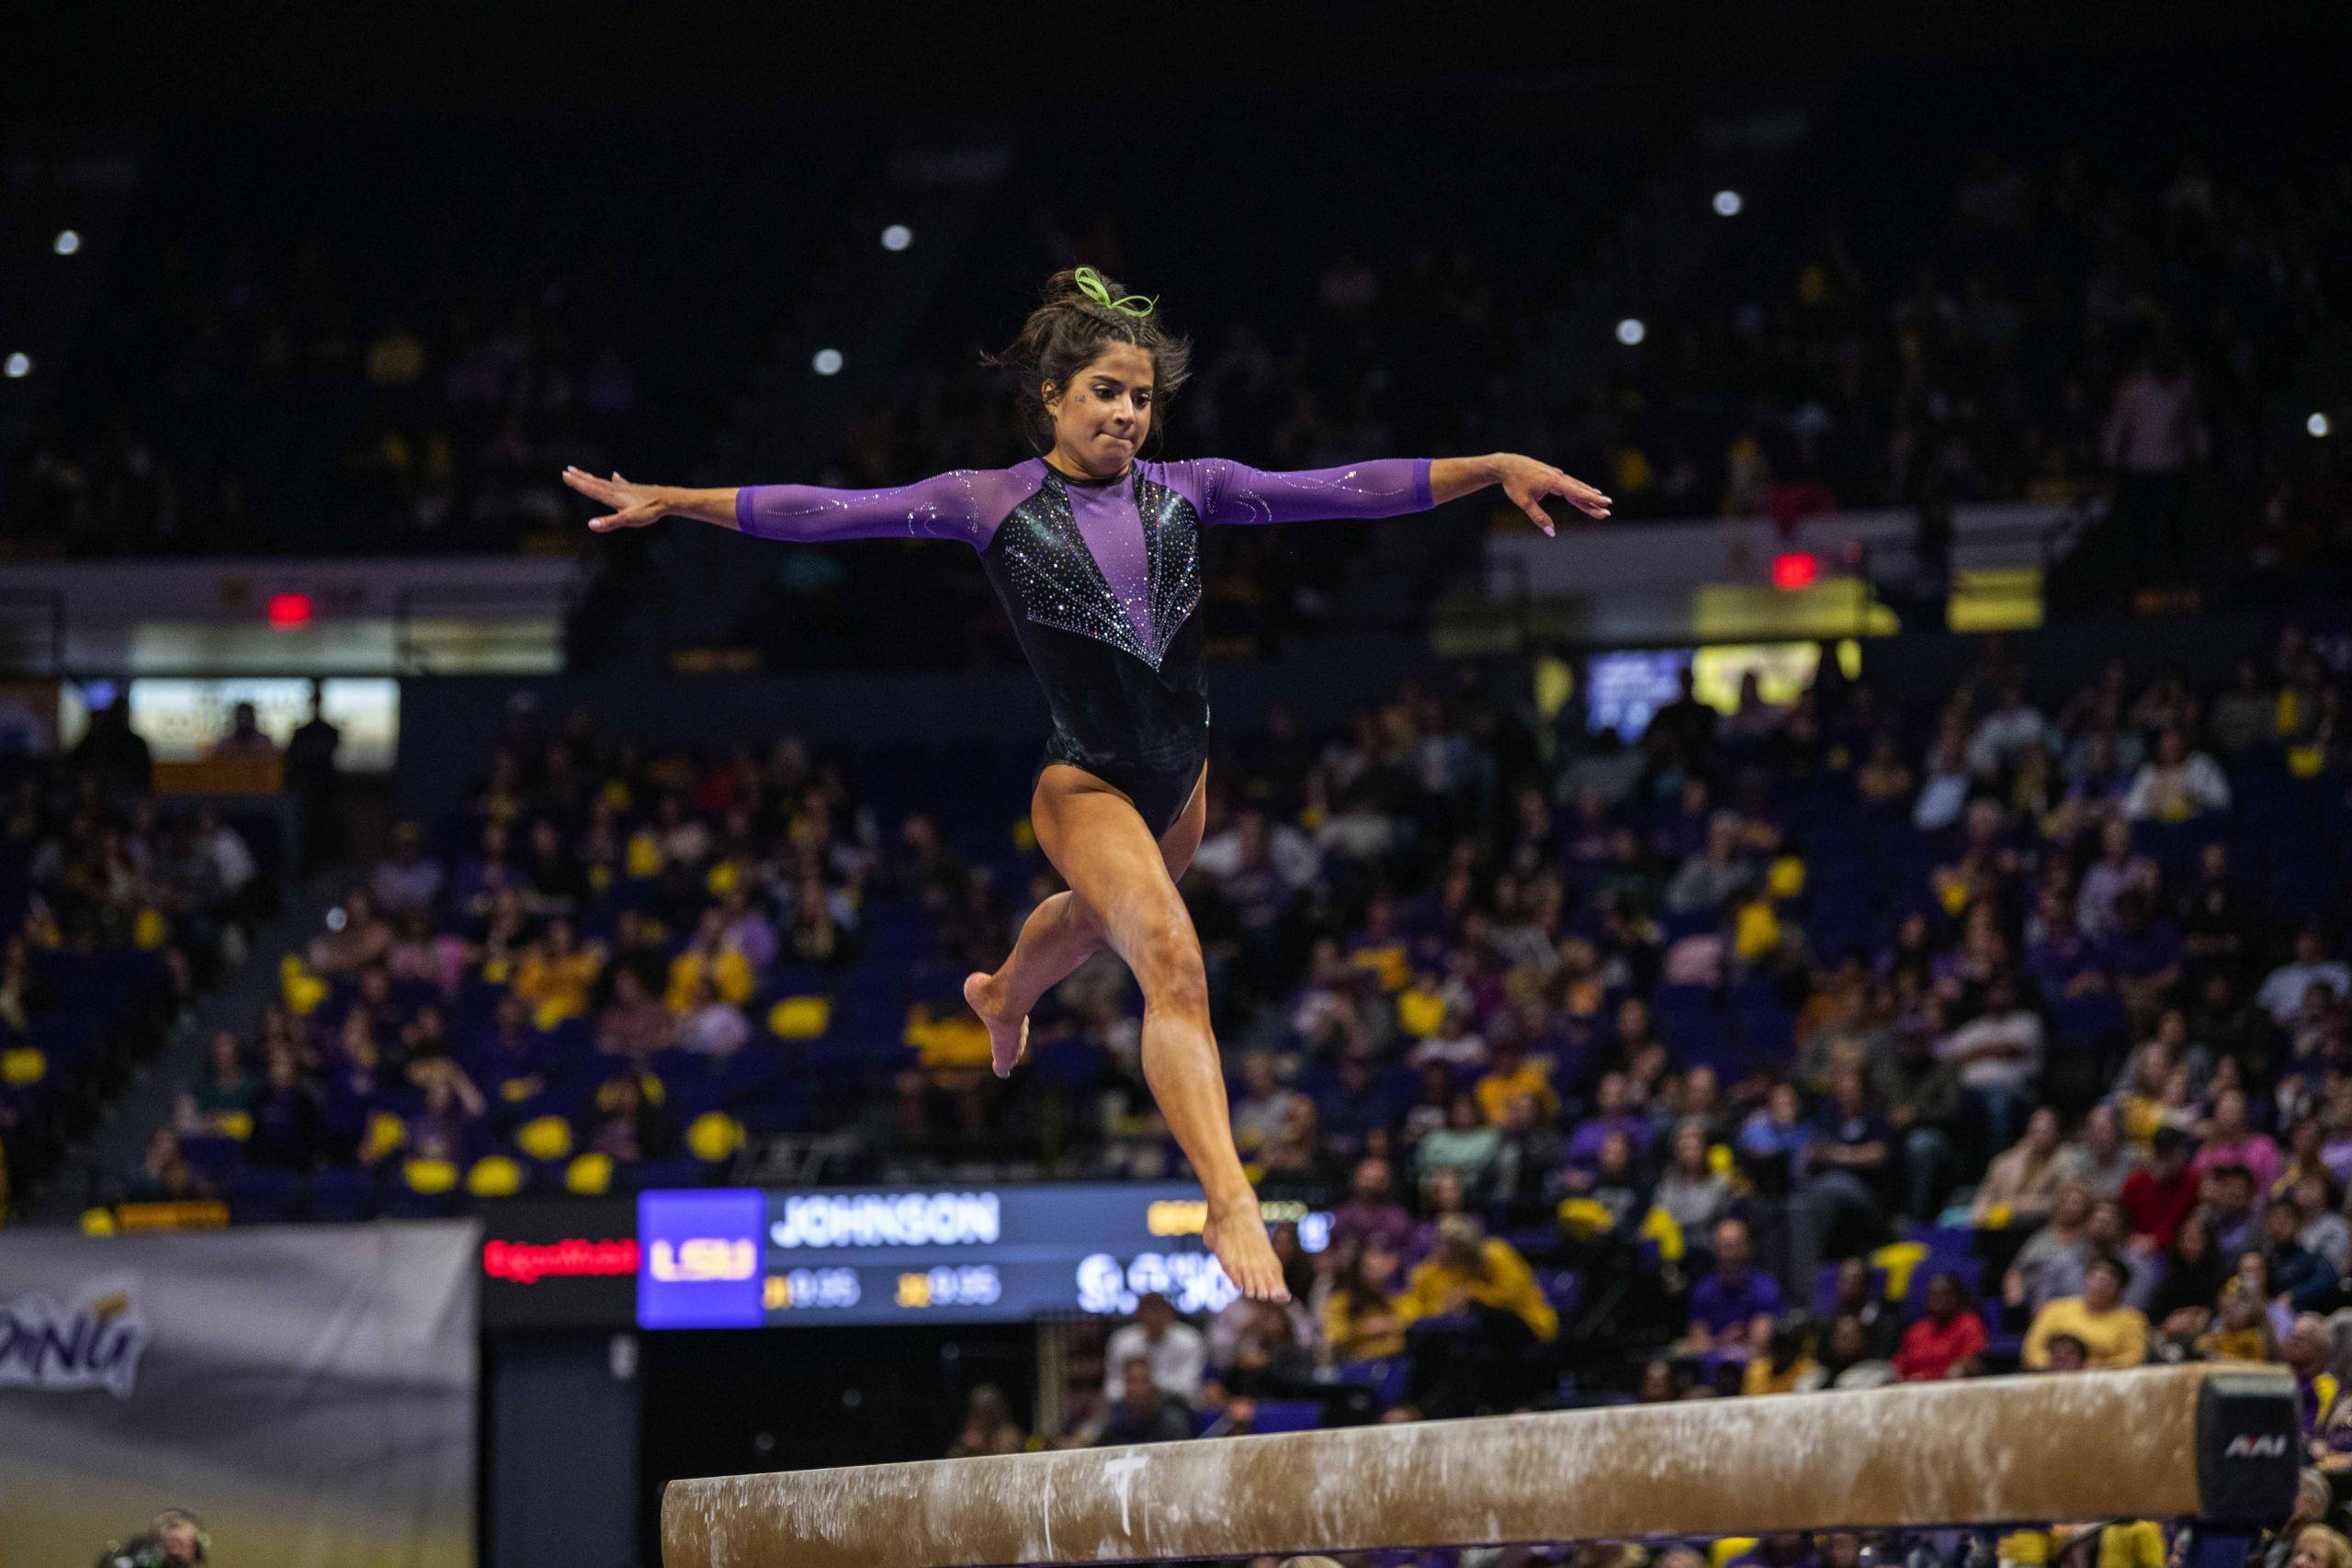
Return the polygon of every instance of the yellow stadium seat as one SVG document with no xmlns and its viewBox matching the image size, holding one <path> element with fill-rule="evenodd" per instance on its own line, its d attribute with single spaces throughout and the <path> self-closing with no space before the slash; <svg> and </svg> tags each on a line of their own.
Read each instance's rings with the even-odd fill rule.
<svg viewBox="0 0 2352 1568">
<path fill-rule="evenodd" d="M 12 1048 L 0 1053 L 0 1080 L 11 1086 L 20 1087 L 38 1082 L 46 1076 L 47 1065 L 45 1054 L 37 1048 L 28 1046 Z"/>
<path fill-rule="evenodd" d="M 600 1152 L 591 1152 L 574 1158 L 565 1171 L 565 1188 L 577 1196 L 602 1195 L 610 1189 L 613 1168 L 611 1157 Z"/>
<path fill-rule="evenodd" d="M 118 1234 L 118 1224 L 113 1211 L 106 1207 L 94 1207 L 84 1212 L 80 1222 L 83 1234 L 93 1235 L 112 1235 Z"/>
<path fill-rule="evenodd" d="M 383 1157 L 403 1146 L 407 1137 L 404 1121 L 390 1111 L 379 1111 L 372 1114 L 368 1122 L 365 1144 L 366 1155 L 371 1159 Z"/>
<path fill-rule="evenodd" d="M 1802 895 L 1806 884 L 1806 867 L 1804 859 L 1794 855 L 1784 855 L 1773 863 L 1768 874 L 1768 890 L 1772 897 L 1782 900 L 1792 899 Z"/>
<path fill-rule="evenodd" d="M 225 1135 L 241 1142 L 248 1139 L 252 1134 L 253 1120 L 250 1111 L 228 1111 L 222 1113 L 217 1118 L 220 1132 Z"/>
<path fill-rule="evenodd" d="M 1712 1568 L 1721 1568 L 1734 1558 L 1752 1550 L 1758 1544 L 1756 1538 L 1730 1537 L 1716 1540 L 1709 1548 L 1708 1560 Z"/>
<path fill-rule="evenodd" d="M 1744 905 L 1735 914 L 1734 952 L 1743 962 L 1753 962 L 1769 954 L 1778 948 L 1781 940 L 1781 928 L 1770 903 L 1759 899 Z"/>
<path fill-rule="evenodd" d="M 519 1162 L 503 1155 L 490 1155 L 477 1160 L 468 1174 L 466 1185 L 469 1193 L 476 1197 L 495 1198 L 513 1196 L 523 1186 L 524 1171 Z"/>
<path fill-rule="evenodd" d="M 1610 1228 L 1612 1217 L 1609 1209 L 1598 1201 L 1588 1198 L 1569 1198 L 1560 1201 L 1556 1213 L 1560 1224 L 1574 1236 L 1588 1238 L 1603 1234 Z"/>
<path fill-rule="evenodd" d="M 523 1124 L 516 1132 L 516 1145 L 527 1156 L 535 1159 L 551 1161 L 567 1157 L 572 1150 L 572 1128 L 563 1117 L 550 1114 L 536 1118 Z"/>
<path fill-rule="evenodd" d="M 772 1008 L 768 1017 L 768 1025 L 773 1034 L 785 1039 L 812 1039 L 824 1035 L 831 1023 L 831 1000 L 823 996 L 784 997 Z"/>
<path fill-rule="evenodd" d="M 1913 1274 L 1928 1255 L 1924 1244 L 1905 1241 L 1883 1247 L 1870 1255 L 1871 1264 L 1883 1271 L 1885 1282 L 1885 1299 L 1899 1302 L 1908 1297 Z"/>
<path fill-rule="evenodd" d="M 697 1117 L 688 1129 L 685 1141 L 692 1153 L 705 1163 L 716 1164 L 729 1158 L 742 1145 L 744 1134 L 741 1124 L 725 1112 L 713 1111 Z"/>
<path fill-rule="evenodd" d="M 628 841 L 624 853 L 623 874 L 631 880 L 643 880 L 658 875 L 662 871 L 663 863 L 658 841 L 649 830 L 640 829 Z"/>
<path fill-rule="evenodd" d="M 1433 1036 L 1443 1022 L 1445 1004 L 1442 997 L 1415 986 L 1402 992 L 1397 998 L 1396 1010 L 1399 1024 L 1408 1034 L 1424 1039 Z"/>
<path fill-rule="evenodd" d="M 329 988 L 326 983 L 310 973 L 299 955 L 288 953 L 282 958 L 280 967 L 281 990 L 283 1001 L 288 1010 L 299 1016 L 309 1016 L 325 998 Z"/>
<path fill-rule="evenodd" d="M 1684 1235 L 1679 1223 L 1670 1213 L 1660 1207 L 1653 1206 L 1645 1216 L 1641 1228 L 1642 1236 L 1656 1244 L 1661 1262 L 1677 1263 L 1682 1259 L 1685 1250 Z"/>
<path fill-rule="evenodd" d="M 141 908 L 133 919 L 132 940 L 134 946 L 143 950 L 152 950 L 162 946 L 169 935 L 169 924 L 163 912 L 152 907 Z"/>
<path fill-rule="evenodd" d="M 942 1019 L 934 1018 L 927 1007 L 912 1008 L 901 1039 L 919 1053 L 922 1066 L 935 1069 L 977 1066 L 989 1062 L 990 1046 L 986 1026 L 969 1013 Z"/>
<path fill-rule="evenodd" d="M 452 1191 L 458 1180 L 459 1173 L 452 1162 L 438 1158 L 418 1157 L 403 1162 L 402 1179 L 411 1190 L 424 1196 L 436 1196 Z"/>
</svg>

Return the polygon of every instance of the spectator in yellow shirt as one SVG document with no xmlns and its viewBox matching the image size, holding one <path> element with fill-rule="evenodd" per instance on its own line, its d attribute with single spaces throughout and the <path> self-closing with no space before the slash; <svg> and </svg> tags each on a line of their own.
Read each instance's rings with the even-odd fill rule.
<svg viewBox="0 0 2352 1568">
<path fill-rule="evenodd" d="M 752 964 L 741 951 L 724 941 L 724 913 L 714 908 L 705 911 L 689 943 L 671 963 L 665 1004 L 672 1012 L 682 1014 L 695 1007 L 697 983 L 707 975 L 714 981 L 722 1002 L 740 1007 L 749 1002 L 756 985 Z"/>
<path fill-rule="evenodd" d="M 1376 1359 L 1401 1355 L 1405 1348 L 1405 1319 L 1402 1303 L 1393 1290 L 1399 1259 L 1396 1253 L 1367 1244 L 1343 1274 L 1326 1301 L 1323 1314 L 1325 1339 L 1337 1363 Z"/>
<path fill-rule="evenodd" d="M 592 992 L 604 966 L 606 952 L 600 942 L 579 947 L 571 921 L 560 919 L 551 921 L 543 940 L 528 946 L 515 972 L 511 989 L 533 1007 L 536 1027 L 545 1030 L 588 1012 Z"/>
<path fill-rule="evenodd" d="M 2091 1540 L 2081 1540 L 2062 1556 L 2062 1568 L 2165 1568 L 2168 1555 L 2164 1529 L 2153 1519 L 2112 1521 L 2091 1530 Z"/>
<path fill-rule="evenodd" d="M 2199 1357 L 2206 1359 L 2258 1362 L 2270 1361 L 2277 1353 L 2268 1305 L 2259 1285 L 2243 1276 L 2233 1277 L 2223 1288 L 2213 1325 L 2194 1338 L 2194 1348 Z"/>
<path fill-rule="evenodd" d="M 1466 1215 L 1448 1215 L 1438 1222 L 1436 1251 L 1412 1271 L 1400 1306 L 1406 1323 L 1462 1310 L 1470 1302 L 1511 1314 L 1524 1323 L 1537 1339 L 1548 1342 L 1557 1337 L 1557 1314 L 1541 1291 L 1528 1264 L 1505 1240 L 1487 1237 L 1480 1221 Z"/>
<path fill-rule="evenodd" d="M 2165 1568 L 2168 1553 L 2163 1528 L 2152 1520 L 2122 1520 L 2106 1524 L 2061 1526 L 2051 1531 L 2018 1531 L 2001 1538 L 1996 1550 L 2001 1563 L 2050 1563 L 2054 1568 Z"/>
<path fill-rule="evenodd" d="M 2052 1299 L 2035 1316 L 2025 1338 L 2021 1359 L 2029 1369 L 2039 1371 L 2051 1369 L 2050 1343 L 2054 1336 L 2068 1335 L 2080 1340 L 2087 1352 L 2088 1365 L 2100 1371 L 2142 1365 L 2147 1358 L 2148 1325 L 2144 1315 L 2120 1300 L 2126 1276 L 2120 1264 L 2107 1257 L 2097 1257 L 2085 1266 L 2083 1295 Z"/>
<path fill-rule="evenodd" d="M 1499 1039 L 1493 1043 L 1490 1069 L 1476 1081 L 1474 1091 L 1485 1122 L 1492 1127 L 1505 1124 L 1512 1100 L 1523 1094 L 1534 1100 L 1540 1118 L 1547 1122 L 1557 1115 L 1560 1100 L 1551 1083 L 1551 1057 L 1528 1054 L 1517 1041 Z"/>
<path fill-rule="evenodd" d="M 1791 1393 L 1818 1388 L 1824 1381 L 1823 1370 L 1812 1352 L 1810 1325 L 1802 1314 L 1791 1314 L 1765 1334 L 1743 1370 L 1741 1393 L 1747 1396 Z"/>
</svg>

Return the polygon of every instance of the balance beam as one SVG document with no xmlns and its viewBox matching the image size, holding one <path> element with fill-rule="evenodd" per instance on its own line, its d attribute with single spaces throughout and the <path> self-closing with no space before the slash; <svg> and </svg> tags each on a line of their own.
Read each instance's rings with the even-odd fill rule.
<svg viewBox="0 0 2352 1568">
<path fill-rule="evenodd" d="M 1515 1542 L 1710 1536 L 1829 1529 L 2079 1521 L 2121 1516 L 2265 1522 L 2284 1518 L 2293 1504 L 2300 1450 L 2296 1386 L 2282 1369 L 2201 1364 L 2109 1373 L 2051 1374 L 1904 1385 L 1877 1391 L 1696 1401 L 1128 1447 L 672 1482 L 661 1505 L 664 1568 L 991 1568 Z"/>
</svg>

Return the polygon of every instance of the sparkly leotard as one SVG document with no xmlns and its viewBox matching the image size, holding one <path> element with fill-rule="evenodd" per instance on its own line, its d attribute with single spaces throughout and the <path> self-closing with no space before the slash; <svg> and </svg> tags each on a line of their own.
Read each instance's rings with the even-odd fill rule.
<svg viewBox="0 0 2352 1568">
<path fill-rule="evenodd" d="M 1224 459 L 1133 463 L 1125 474 L 1103 481 L 1071 478 L 1037 457 L 1003 469 L 955 471 L 898 489 L 855 491 L 796 485 L 747 486 L 737 492 L 739 529 L 760 537 L 808 541 L 881 536 L 960 538 L 977 549 L 1046 698 L 1054 725 L 1042 760 L 1077 766 L 1129 795 L 1156 837 L 1181 813 L 1201 772 L 1208 728 L 1203 632 L 1194 613 L 1202 595 L 1197 534 L 1203 525 L 1387 517 L 1431 506 L 1430 459 L 1385 459 L 1323 470 L 1268 473 Z"/>
</svg>

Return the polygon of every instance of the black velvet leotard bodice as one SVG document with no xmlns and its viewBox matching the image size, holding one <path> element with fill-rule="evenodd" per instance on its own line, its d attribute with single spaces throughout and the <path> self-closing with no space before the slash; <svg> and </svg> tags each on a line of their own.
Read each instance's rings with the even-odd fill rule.
<svg viewBox="0 0 2352 1568">
<path fill-rule="evenodd" d="M 1197 510 L 1185 496 L 1136 472 L 1102 482 L 1072 479 L 1048 468 L 1040 489 L 1009 513 L 979 557 L 1044 693 L 1054 721 L 1046 753 L 1126 788 L 1132 779 L 1192 777 L 1205 754 L 1209 723 L 1202 622 L 1193 612 L 1201 599 Z M 1110 584 L 1080 527 L 1071 492 L 1081 505 L 1097 505 L 1124 491 L 1143 527 L 1145 572 L 1139 588 L 1150 613 L 1135 616 Z"/>
</svg>

